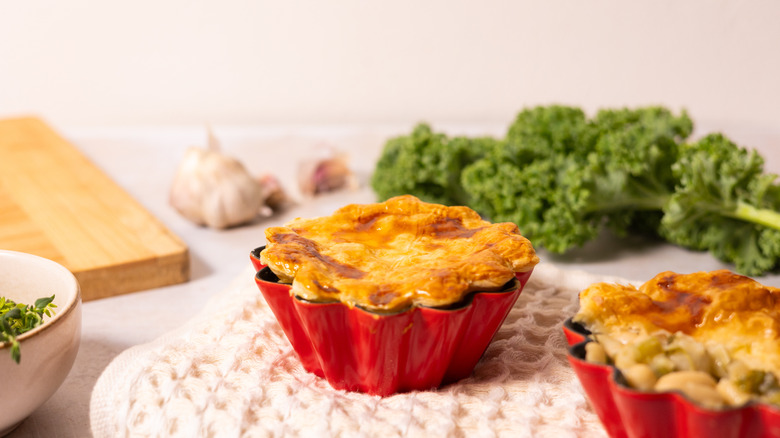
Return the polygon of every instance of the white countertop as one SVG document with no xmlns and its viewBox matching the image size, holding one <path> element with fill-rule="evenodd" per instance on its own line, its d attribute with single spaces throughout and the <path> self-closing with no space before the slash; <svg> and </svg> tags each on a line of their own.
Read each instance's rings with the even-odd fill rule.
<svg viewBox="0 0 780 438">
<path fill-rule="evenodd" d="M 84 303 L 82 341 L 76 362 L 67 380 L 54 396 L 16 429 L 9 437 L 87 437 L 91 435 L 89 428 L 89 403 L 91 390 L 102 371 L 116 355 L 129 347 L 150 341 L 182 324 L 201 309 L 209 297 L 228 285 L 248 264 L 249 250 L 264 244 L 263 229 L 268 226 L 280 224 L 292 218 L 325 215 L 348 203 L 375 202 L 375 197 L 366 183 L 384 142 L 391 135 L 409 133 L 411 126 L 345 126 L 225 127 L 215 126 L 213 130 L 222 143 L 224 152 L 241 160 L 253 174 L 272 173 L 278 176 L 289 193 L 299 199 L 297 206 L 276 216 L 239 228 L 221 231 L 198 227 L 179 216 L 167 203 L 168 192 L 175 170 L 187 146 L 205 146 L 206 136 L 204 127 L 106 128 L 83 129 L 58 127 L 63 134 L 185 242 L 191 252 L 191 280 L 186 283 Z M 555 263 L 563 267 L 645 281 L 662 270 L 686 272 L 730 267 L 713 259 L 709 254 L 692 252 L 665 244 L 636 238 L 620 239 L 607 235 L 565 256 L 552 256 L 540 250 L 542 262 Z M 349 153 L 353 169 L 361 182 L 360 190 L 334 193 L 311 200 L 301 200 L 296 187 L 296 169 L 301 160 L 314 154 L 325 143 Z M 780 174 L 780 128 L 772 129 L 711 123 L 698 133 L 721 129 L 740 144 L 758 149 L 767 161 L 767 170 Z M 449 133 L 501 135 L 505 125 L 459 126 L 435 126 Z M 780 287 L 780 274 L 761 278 L 762 283 Z"/>
</svg>

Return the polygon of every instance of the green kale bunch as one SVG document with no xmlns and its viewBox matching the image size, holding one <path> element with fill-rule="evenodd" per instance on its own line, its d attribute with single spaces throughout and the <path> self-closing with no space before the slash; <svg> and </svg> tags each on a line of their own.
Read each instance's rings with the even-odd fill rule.
<svg viewBox="0 0 780 438">
<path fill-rule="evenodd" d="M 685 113 L 677 117 L 664 108 L 654 107 L 637 109 L 602 110 L 590 121 L 579 108 L 551 106 L 533 108 L 521 112 L 509 129 L 505 147 L 496 149 L 463 171 L 462 179 L 465 190 L 480 202 L 473 203 L 476 209 L 496 221 L 509 221 L 517 223 L 523 232 L 550 251 L 560 253 L 594 239 L 605 224 L 621 235 L 632 230 L 646 233 L 655 231 L 660 220 L 659 210 L 674 189 L 674 178 L 671 168 L 677 157 L 677 142 L 689 135 L 692 129 L 692 122 Z"/>
<path fill-rule="evenodd" d="M 460 183 L 460 175 L 464 167 L 480 158 L 499 141 L 491 138 L 448 137 L 443 134 L 433 132 L 428 124 L 418 124 L 410 135 L 390 139 L 386 144 L 372 176 L 371 184 L 375 191 L 385 198 L 406 194 L 414 194 L 425 201 L 451 205 L 468 205 L 471 201 Z"/>
<path fill-rule="evenodd" d="M 580 108 L 554 105 L 526 109 L 519 113 L 504 139 L 448 137 L 432 132 L 428 125 L 418 125 L 411 135 L 388 141 L 371 183 L 380 198 L 409 193 L 430 201 L 453 205 L 468 205 L 492 220 L 514 222 L 536 244 L 559 254 L 595 238 L 605 225 L 620 235 L 635 233 L 657 235 L 684 247 L 709 251 L 722 260 L 735 263 L 738 271 L 755 276 L 777 267 L 780 254 L 780 192 L 774 176 L 763 173 L 763 160 L 716 133 L 693 143 L 685 143 L 694 126 L 686 112 L 676 115 L 665 108 L 604 109 L 589 119 Z"/>
</svg>

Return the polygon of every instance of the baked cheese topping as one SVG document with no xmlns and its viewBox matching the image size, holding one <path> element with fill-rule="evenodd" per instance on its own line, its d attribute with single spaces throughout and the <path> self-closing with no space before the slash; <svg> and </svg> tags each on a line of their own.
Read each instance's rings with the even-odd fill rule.
<svg viewBox="0 0 780 438">
<path fill-rule="evenodd" d="M 261 253 L 261 259 L 283 282 L 292 284 L 292 293 L 311 301 L 337 301 L 375 311 L 392 312 L 415 306 L 441 307 L 459 302 L 470 292 L 499 290 L 519 272 L 530 271 L 539 261 L 530 242 L 520 234 L 516 225 L 510 223 L 490 224 L 468 207 L 451 207 L 423 202 L 410 195 L 392 198 L 382 203 L 345 206 L 330 216 L 310 219 L 296 219 L 280 227 L 266 229 L 267 246 Z"/>
</svg>

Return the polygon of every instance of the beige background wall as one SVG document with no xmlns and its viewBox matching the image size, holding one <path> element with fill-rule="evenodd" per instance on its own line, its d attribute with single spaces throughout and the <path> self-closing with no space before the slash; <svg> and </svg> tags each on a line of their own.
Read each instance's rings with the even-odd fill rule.
<svg viewBox="0 0 780 438">
<path fill-rule="evenodd" d="M 456 122 L 507 122 L 522 106 L 554 102 L 582 105 L 589 110 L 604 106 L 662 103 L 674 108 L 687 107 L 695 119 L 773 127 L 780 125 L 780 1 L 617 1 L 475 1 L 413 0 L 255 1 L 245 0 L 203 1 L 168 0 L 102 1 L 0 1 L 0 116 L 39 113 L 56 124 L 74 126 L 225 123 L 234 124 L 298 123 L 394 123 L 420 120 Z"/>
</svg>

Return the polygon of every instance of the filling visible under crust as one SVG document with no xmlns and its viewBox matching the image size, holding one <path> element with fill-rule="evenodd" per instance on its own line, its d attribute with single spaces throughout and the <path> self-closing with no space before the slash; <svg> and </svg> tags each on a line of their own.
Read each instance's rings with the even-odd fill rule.
<svg viewBox="0 0 780 438">
<path fill-rule="evenodd" d="M 596 283 L 580 293 L 580 310 L 573 319 L 591 331 L 594 341 L 586 344 L 586 360 L 614 365 L 619 369 L 630 386 L 642 390 L 662 392 L 672 390 L 679 390 L 694 401 L 708 407 L 738 406 L 753 400 L 780 405 L 780 289 L 764 286 L 752 279 L 723 270 L 682 275 L 670 272 L 661 273 L 638 289 L 628 285 Z"/>
<path fill-rule="evenodd" d="M 330 216 L 311 219 L 296 219 L 280 227 L 266 229 L 267 244 L 260 258 L 283 282 L 292 284 L 292 292 L 305 299 L 315 301 L 338 301 L 376 311 L 391 312 L 417 305 L 436 307 L 458 303 L 470 292 L 499 290 L 518 273 L 531 270 L 539 261 L 530 242 L 520 234 L 516 225 L 510 223 L 490 224 L 468 207 L 451 207 L 423 202 L 412 196 L 399 196 L 382 203 L 362 205 L 354 204 L 343 207 Z"/>
</svg>

